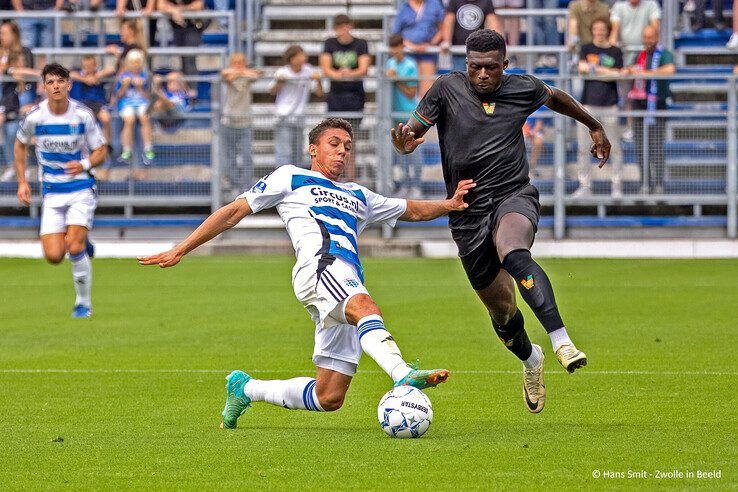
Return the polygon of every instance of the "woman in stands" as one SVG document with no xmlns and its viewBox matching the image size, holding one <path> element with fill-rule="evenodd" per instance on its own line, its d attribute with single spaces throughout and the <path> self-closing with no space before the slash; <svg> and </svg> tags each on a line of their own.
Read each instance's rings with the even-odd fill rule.
<svg viewBox="0 0 738 492">
<path fill-rule="evenodd" d="M 0 177 L 0 181 L 12 181 L 15 176 L 13 161 L 13 149 L 18 126 L 23 114 L 22 107 L 33 102 L 35 98 L 35 84 L 25 84 L 23 68 L 33 68 L 33 56 L 29 48 L 22 46 L 19 26 L 13 21 L 7 20 L 0 25 L 0 75 L 12 76 L 16 82 L 2 82 L 0 93 L 0 127 L 2 127 L 4 138 L 3 154 L 6 168 Z"/>
<path fill-rule="evenodd" d="M 417 63 L 420 77 L 419 91 L 419 98 L 423 96 L 431 86 L 435 78 L 438 57 L 436 53 L 428 53 L 428 47 L 440 44 L 443 39 L 442 30 L 442 24 L 446 13 L 440 0 L 407 0 L 399 7 L 392 31 L 393 34 L 401 34 L 405 41 L 405 46 Z"/>
<path fill-rule="evenodd" d="M 146 45 L 143 33 L 139 21 L 135 19 L 129 19 L 122 21 L 120 28 L 120 45 L 116 44 L 108 45 L 106 49 L 108 53 L 112 54 L 118 57 L 116 72 L 120 74 L 123 68 L 123 62 L 130 51 L 136 49 L 146 53 Z"/>
</svg>

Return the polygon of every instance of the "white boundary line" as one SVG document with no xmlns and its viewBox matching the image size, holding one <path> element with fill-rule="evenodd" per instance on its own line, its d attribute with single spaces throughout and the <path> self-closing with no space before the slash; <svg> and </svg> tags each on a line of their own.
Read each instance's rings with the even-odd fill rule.
<svg viewBox="0 0 738 492">
<path fill-rule="evenodd" d="M 205 369 L 69 369 L 56 369 L 52 368 L 44 369 L 0 368 L 0 374 L 187 374 L 227 374 L 231 370 Z M 626 371 L 588 370 L 577 371 L 577 374 L 604 375 L 682 376 L 738 376 L 738 372 L 700 371 Z M 451 374 L 508 375 L 519 375 L 523 371 L 503 370 L 452 370 Z M 293 370 L 249 370 L 248 373 L 288 373 L 292 374 L 299 373 L 300 369 Z M 375 370 L 359 370 L 359 374 L 383 374 L 383 371 Z M 565 371 L 547 371 L 547 374 L 565 374 Z M 305 373 L 311 369 L 304 369 Z"/>
</svg>

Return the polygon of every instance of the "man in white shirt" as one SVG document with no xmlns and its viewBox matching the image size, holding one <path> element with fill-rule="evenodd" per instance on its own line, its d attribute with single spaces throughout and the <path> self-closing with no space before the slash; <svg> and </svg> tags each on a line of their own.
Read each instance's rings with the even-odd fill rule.
<svg viewBox="0 0 738 492">
<path fill-rule="evenodd" d="M 612 26 L 610 37 L 610 44 L 621 47 L 624 53 L 624 66 L 633 65 L 642 43 L 642 32 L 645 27 L 652 26 L 658 33 L 660 30 L 661 8 L 655 0 L 619 0 L 613 5 L 610 15 L 610 19 Z"/>
<path fill-rule="evenodd" d="M 54 63 L 45 66 L 42 72 L 42 79 L 48 98 L 30 111 L 20 125 L 14 147 L 16 174 L 18 178 L 18 199 L 25 205 L 30 205 L 31 190 L 25 176 L 27 147 L 33 143 L 35 147 L 43 198 L 40 234 L 44 255 L 48 262 L 54 264 L 60 263 L 68 252 L 71 261 L 76 297 L 72 316 L 76 318 L 87 318 L 91 316 L 91 284 L 92 280 L 90 257 L 94 255 L 94 249 L 87 239 L 97 202 L 95 180 L 90 170 L 104 163 L 107 155 L 107 143 L 93 113 L 90 109 L 68 97 L 71 84 L 68 70 L 59 64 Z"/>
<path fill-rule="evenodd" d="M 476 185 L 470 180 L 461 181 L 452 197 L 446 200 L 420 201 L 383 197 L 360 185 L 338 182 L 352 153 L 352 127 L 345 119 L 328 118 L 312 129 L 309 136 L 310 171 L 289 165 L 280 167 L 260 180 L 249 190 L 213 214 L 184 241 L 167 252 L 138 259 L 142 265 L 158 265 L 163 268 L 175 266 L 185 254 L 237 224 L 246 216 L 264 209 L 276 206 L 294 246 L 297 259 L 292 273 L 295 295 L 304 305 L 316 326 L 313 361 L 317 368 L 315 379 L 305 377 L 286 380 L 258 381 L 241 371 L 233 371 L 227 378 L 227 396 L 222 427 L 235 428 L 238 419 L 254 401 L 263 401 L 287 408 L 317 411 L 334 411 L 340 408 L 363 351 L 372 357 L 397 385 L 409 385 L 420 388 L 434 387 L 448 378 L 446 369 L 421 370 L 406 363 L 391 335 L 386 329 L 379 309 L 364 286 L 364 274 L 358 254 L 357 237 L 364 228 L 374 223 L 394 225 L 397 220 L 416 221 L 432 220 L 453 211 L 464 211 L 467 207 L 463 197 Z"/>
<path fill-rule="evenodd" d="M 275 73 L 275 81 L 270 92 L 276 97 L 276 112 L 278 119 L 275 131 L 275 159 L 277 165 L 292 164 L 302 166 L 303 148 L 304 112 L 312 91 L 321 99 L 324 94 L 320 79 L 320 71 L 306 62 L 307 58 L 302 48 L 296 44 L 287 48 L 283 56 L 286 65 L 278 69 Z"/>
</svg>

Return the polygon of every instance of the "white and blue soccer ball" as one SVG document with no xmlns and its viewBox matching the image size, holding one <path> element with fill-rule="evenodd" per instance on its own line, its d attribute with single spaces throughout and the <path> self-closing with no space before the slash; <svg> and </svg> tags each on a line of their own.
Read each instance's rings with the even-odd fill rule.
<svg viewBox="0 0 738 492">
<path fill-rule="evenodd" d="M 381 399 L 378 406 L 378 419 L 381 427 L 390 437 L 399 438 L 417 438 L 422 436 L 428 429 L 432 421 L 433 415 L 432 405 L 428 397 L 419 389 L 409 386 L 398 386 L 387 392 Z"/>
</svg>

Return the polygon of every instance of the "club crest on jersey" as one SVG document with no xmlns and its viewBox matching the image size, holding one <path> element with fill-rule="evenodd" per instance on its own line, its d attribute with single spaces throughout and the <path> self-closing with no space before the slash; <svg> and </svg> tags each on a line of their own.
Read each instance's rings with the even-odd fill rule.
<svg viewBox="0 0 738 492">
<path fill-rule="evenodd" d="M 265 181 L 261 180 L 260 180 L 249 190 L 253 193 L 263 193 L 265 190 L 267 185 Z"/>
<path fill-rule="evenodd" d="M 520 281 L 522 286 L 529 290 L 535 285 L 533 276 L 532 274 L 527 276 L 527 278 L 523 279 Z"/>
<path fill-rule="evenodd" d="M 359 283 L 356 280 L 352 279 L 345 279 L 345 282 L 347 286 L 355 288 L 359 287 Z"/>
<path fill-rule="evenodd" d="M 493 103 L 483 102 L 482 105 L 487 115 L 492 115 L 494 112 L 496 103 Z"/>
</svg>

